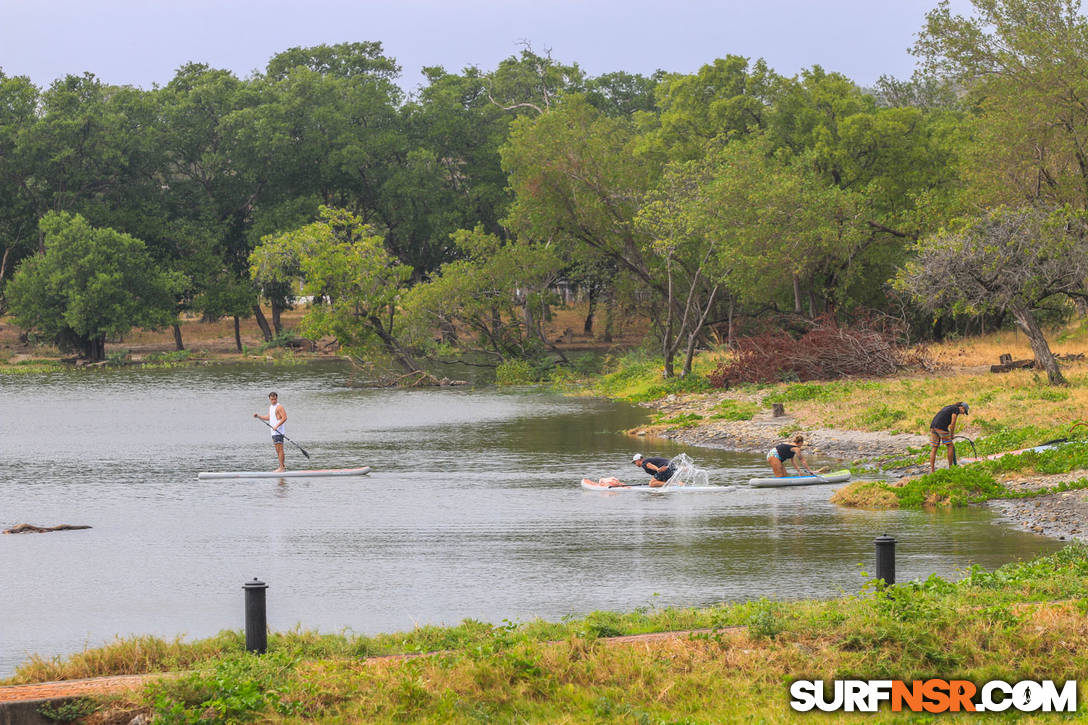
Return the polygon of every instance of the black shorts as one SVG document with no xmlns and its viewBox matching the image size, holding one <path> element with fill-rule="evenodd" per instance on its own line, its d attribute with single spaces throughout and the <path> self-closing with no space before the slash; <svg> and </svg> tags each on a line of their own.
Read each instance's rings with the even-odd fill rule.
<svg viewBox="0 0 1088 725">
<path fill-rule="evenodd" d="M 282 444 L 284 441 L 284 435 L 280 434 L 272 434 L 272 440 L 274 444 Z"/>
<path fill-rule="evenodd" d="M 670 466 L 665 469 L 657 471 L 653 476 L 653 480 L 663 481 L 667 481 L 672 477 L 675 472 L 675 467 Z"/>
</svg>

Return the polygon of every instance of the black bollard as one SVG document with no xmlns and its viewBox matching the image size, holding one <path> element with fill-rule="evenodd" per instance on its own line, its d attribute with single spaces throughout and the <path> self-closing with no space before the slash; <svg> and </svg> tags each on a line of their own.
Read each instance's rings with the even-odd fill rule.
<svg viewBox="0 0 1088 725">
<path fill-rule="evenodd" d="M 254 578 L 252 582 L 244 583 L 245 597 L 245 627 L 246 651 L 261 654 L 266 653 L 267 646 L 266 591 L 269 585 Z"/>
<path fill-rule="evenodd" d="M 896 538 L 885 534 L 873 540 L 876 547 L 876 578 L 882 580 L 887 585 L 893 585 L 895 581 L 895 552 Z"/>
</svg>

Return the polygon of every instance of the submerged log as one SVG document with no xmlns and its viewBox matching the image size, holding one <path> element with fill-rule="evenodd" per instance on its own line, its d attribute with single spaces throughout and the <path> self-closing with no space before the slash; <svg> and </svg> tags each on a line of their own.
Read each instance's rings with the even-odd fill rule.
<svg viewBox="0 0 1088 725">
<path fill-rule="evenodd" d="M 66 530 L 74 530 L 89 529 L 93 527 L 86 525 L 73 525 L 63 524 L 51 527 L 41 527 L 25 523 L 22 523 L 3 531 L 3 534 L 34 533 L 41 533 Z"/>
</svg>

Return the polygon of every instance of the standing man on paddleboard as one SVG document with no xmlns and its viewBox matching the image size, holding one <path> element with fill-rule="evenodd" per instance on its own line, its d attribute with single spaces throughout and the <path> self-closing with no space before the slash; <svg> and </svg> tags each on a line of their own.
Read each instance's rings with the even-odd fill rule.
<svg viewBox="0 0 1088 725">
<path fill-rule="evenodd" d="M 958 415 L 967 415 L 969 411 L 969 405 L 963 402 L 943 407 L 936 415 L 931 422 L 930 439 L 931 444 L 930 467 L 931 474 L 935 471 L 935 463 L 937 451 L 941 444 L 946 445 L 947 457 L 949 467 L 955 465 L 953 436 Z"/>
<path fill-rule="evenodd" d="M 279 468 L 274 472 L 286 472 L 284 448 L 285 426 L 287 415 L 283 406 L 278 403 L 278 393 L 270 392 L 268 396 L 270 404 L 268 416 L 254 413 L 254 417 L 268 422 L 272 429 L 272 438 L 279 463 Z"/>
<path fill-rule="evenodd" d="M 640 452 L 633 455 L 632 463 L 639 467 L 652 476 L 649 487 L 661 487 L 670 479 L 675 472 L 669 459 L 658 457 L 644 458 Z"/>
</svg>

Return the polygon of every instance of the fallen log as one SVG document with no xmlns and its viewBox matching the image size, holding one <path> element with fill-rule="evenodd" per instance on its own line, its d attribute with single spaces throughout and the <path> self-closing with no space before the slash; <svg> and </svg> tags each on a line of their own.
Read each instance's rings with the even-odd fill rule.
<svg viewBox="0 0 1088 725">
<path fill-rule="evenodd" d="M 1034 367 L 1034 359 L 1025 359 L 1006 362 L 997 365 L 993 365 L 989 368 L 991 373 L 996 373 L 1007 372 L 1016 369 L 1026 369 Z"/>
<path fill-rule="evenodd" d="M 65 530 L 72 530 L 89 529 L 93 527 L 86 525 L 73 525 L 63 524 L 51 527 L 41 527 L 25 523 L 22 523 L 3 531 L 3 534 L 34 533 L 41 533 Z"/>
</svg>

